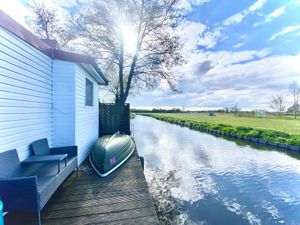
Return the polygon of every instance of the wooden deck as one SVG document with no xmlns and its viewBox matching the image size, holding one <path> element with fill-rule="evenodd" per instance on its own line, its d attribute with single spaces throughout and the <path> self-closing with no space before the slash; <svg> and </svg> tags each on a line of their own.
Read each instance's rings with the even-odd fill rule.
<svg viewBox="0 0 300 225">
<path fill-rule="evenodd" d="M 141 224 L 158 224 L 157 218 L 153 204 L 152 198 L 149 193 L 148 188 L 137 153 L 135 152 L 129 160 L 117 170 L 106 178 L 101 178 L 90 168 L 88 162 L 85 166 L 87 171 L 80 170 L 78 174 L 74 173 L 63 183 L 50 200 L 42 211 L 42 225 L 73 225 L 96 224 L 105 224 L 109 225 L 118 224 L 134 225 Z"/>
</svg>

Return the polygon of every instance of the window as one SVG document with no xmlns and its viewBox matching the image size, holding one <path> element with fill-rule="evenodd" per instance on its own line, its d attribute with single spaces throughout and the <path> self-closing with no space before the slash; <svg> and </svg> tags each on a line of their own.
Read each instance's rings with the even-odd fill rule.
<svg viewBox="0 0 300 225">
<path fill-rule="evenodd" d="M 88 106 L 93 106 L 93 84 L 90 80 L 86 78 L 86 96 L 85 105 Z"/>
</svg>

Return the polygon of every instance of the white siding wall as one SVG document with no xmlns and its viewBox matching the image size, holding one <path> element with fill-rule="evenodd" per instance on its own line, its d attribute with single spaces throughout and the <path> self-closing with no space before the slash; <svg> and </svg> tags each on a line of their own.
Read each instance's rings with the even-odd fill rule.
<svg viewBox="0 0 300 225">
<path fill-rule="evenodd" d="M 0 27 L 0 152 L 16 148 L 17 149 L 21 160 L 29 156 L 30 152 L 28 146 L 31 142 L 37 139 L 47 137 L 51 146 L 52 142 L 52 61 L 49 57 L 4 29 Z"/>
<path fill-rule="evenodd" d="M 75 63 L 58 60 L 54 60 L 53 63 L 53 146 L 57 147 L 64 146 L 70 146 L 75 145 Z"/>
<path fill-rule="evenodd" d="M 98 132 L 99 126 L 98 127 L 99 119 L 98 112 L 99 114 L 98 105 L 98 85 L 96 81 L 90 76 L 78 65 L 76 67 L 76 73 L 75 82 L 76 102 L 75 121 L 76 119 L 75 128 L 76 144 L 78 147 L 78 160 L 79 164 L 86 158 L 93 143 L 97 140 L 98 136 Z M 94 88 L 93 95 L 94 97 L 93 102 L 93 106 L 85 106 L 85 92 L 86 78 L 90 79 L 93 83 L 93 90 Z"/>
</svg>

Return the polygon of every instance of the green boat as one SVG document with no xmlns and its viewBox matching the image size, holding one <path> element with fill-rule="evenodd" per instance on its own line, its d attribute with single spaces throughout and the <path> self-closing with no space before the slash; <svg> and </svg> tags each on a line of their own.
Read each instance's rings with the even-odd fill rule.
<svg viewBox="0 0 300 225">
<path fill-rule="evenodd" d="M 91 164 L 93 168 L 101 177 L 105 177 L 111 173 L 124 163 L 132 154 L 135 148 L 135 144 L 132 138 L 128 135 L 124 134 L 120 134 L 118 132 L 112 135 L 106 135 L 99 138 L 94 145 L 90 153 L 89 158 Z"/>
</svg>

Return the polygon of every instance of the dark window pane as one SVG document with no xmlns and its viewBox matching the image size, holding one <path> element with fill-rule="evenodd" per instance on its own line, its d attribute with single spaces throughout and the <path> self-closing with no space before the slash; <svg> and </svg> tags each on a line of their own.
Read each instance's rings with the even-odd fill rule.
<svg viewBox="0 0 300 225">
<path fill-rule="evenodd" d="M 90 80 L 86 78 L 86 106 L 93 106 L 93 84 Z"/>
</svg>

